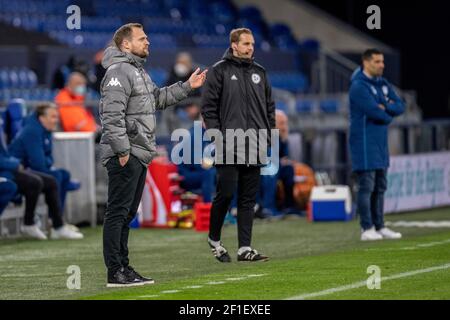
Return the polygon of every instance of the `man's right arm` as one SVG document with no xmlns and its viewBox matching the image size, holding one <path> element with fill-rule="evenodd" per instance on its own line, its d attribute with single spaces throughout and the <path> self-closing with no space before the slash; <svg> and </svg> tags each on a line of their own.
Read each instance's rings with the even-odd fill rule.
<svg viewBox="0 0 450 320">
<path fill-rule="evenodd" d="M 220 130 L 220 113 L 219 109 L 220 101 L 222 90 L 222 80 L 219 72 L 215 66 L 209 70 L 202 94 L 201 114 L 205 123 L 206 129 L 216 129 Z"/>
<path fill-rule="evenodd" d="M 120 70 L 120 68 L 113 66 L 116 69 L 108 70 L 102 83 L 100 116 L 102 125 L 102 135 L 105 143 L 109 144 L 113 152 L 120 157 L 124 157 L 128 155 L 130 151 L 130 144 L 126 130 L 125 118 L 125 114 L 129 98 L 131 94 L 131 83 L 124 71 Z"/>
<path fill-rule="evenodd" d="M 376 100 L 371 93 L 369 88 L 364 85 L 360 83 L 353 83 L 350 89 L 350 99 L 360 107 L 365 115 L 370 119 L 374 121 L 380 122 L 384 124 L 389 124 L 393 118 L 385 111 L 380 107 Z"/>
</svg>

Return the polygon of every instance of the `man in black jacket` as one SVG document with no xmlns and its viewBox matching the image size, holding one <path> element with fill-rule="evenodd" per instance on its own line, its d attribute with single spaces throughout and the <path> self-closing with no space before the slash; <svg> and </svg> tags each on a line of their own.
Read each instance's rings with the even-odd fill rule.
<svg viewBox="0 0 450 320">
<path fill-rule="evenodd" d="M 242 149 L 236 148 L 226 132 L 232 130 L 236 132 L 240 130 L 245 132 L 263 130 L 270 134 L 270 130 L 275 128 L 275 106 L 271 96 L 271 88 L 264 68 L 255 62 L 253 57 L 254 49 L 254 40 L 251 30 L 243 28 L 230 31 L 230 47 L 225 53 L 222 59 L 211 68 L 202 95 L 202 114 L 207 130 L 215 129 L 220 131 L 225 138 L 222 142 L 224 147 L 227 159 L 226 163 L 217 159 L 220 149 L 216 140 L 217 191 L 211 208 L 210 227 L 208 241 L 214 255 L 220 262 L 230 262 L 231 258 L 220 240 L 222 227 L 236 188 L 239 190 L 237 199 L 238 207 L 238 236 L 239 248 L 237 256 L 238 261 L 254 261 L 269 260 L 266 256 L 259 253 L 251 247 L 251 237 L 256 197 L 259 188 L 261 161 L 252 162 L 250 149 L 259 148 L 262 140 L 245 139 L 245 151 L 242 155 Z M 230 153 L 232 160 L 230 164 L 229 157 Z"/>
</svg>

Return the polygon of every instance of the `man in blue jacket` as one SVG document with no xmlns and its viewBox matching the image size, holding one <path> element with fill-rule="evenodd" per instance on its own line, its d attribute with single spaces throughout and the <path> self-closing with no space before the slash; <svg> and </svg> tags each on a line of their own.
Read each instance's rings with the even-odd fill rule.
<svg viewBox="0 0 450 320">
<path fill-rule="evenodd" d="M 402 114 L 405 109 L 405 105 L 388 81 L 382 77 L 384 66 L 384 56 L 378 49 L 368 49 L 363 54 L 362 59 L 363 67 L 356 70 L 352 77 L 349 95 L 350 105 L 350 136 L 349 140 L 352 165 L 352 169 L 356 174 L 358 187 L 357 202 L 357 210 L 360 216 L 360 222 L 362 230 L 361 240 L 379 240 L 384 238 L 393 239 L 401 238 L 401 234 L 385 227 L 383 214 L 384 196 L 387 184 L 386 177 L 389 164 L 388 135 L 388 125 L 392 122 L 393 118 Z"/>
<path fill-rule="evenodd" d="M 57 109 L 49 104 L 43 104 L 37 108 L 35 112 L 28 117 L 23 128 L 13 140 L 9 149 L 11 154 L 17 158 L 20 159 L 25 168 L 30 168 L 31 170 L 53 176 L 57 180 L 61 211 L 64 210 L 66 195 L 68 191 L 76 190 L 80 188 L 79 183 L 71 182 L 70 173 L 64 169 L 57 169 L 53 167 L 52 144 L 52 133 L 56 128 L 59 118 Z"/>
<path fill-rule="evenodd" d="M 19 194 L 25 196 L 25 211 L 23 224 L 21 227 L 22 234 L 40 240 L 46 240 L 47 236 L 41 231 L 34 221 L 36 208 L 39 196 L 42 192 L 45 196 L 45 200 L 48 207 L 48 214 L 52 221 L 51 239 L 79 239 L 83 238 L 83 234 L 73 231 L 63 224 L 60 212 L 57 184 L 55 178 L 47 174 L 25 170 L 19 159 L 13 156 L 9 153 L 3 133 L 2 121 L 0 117 L 0 214 L 10 201 L 14 199 Z"/>
</svg>

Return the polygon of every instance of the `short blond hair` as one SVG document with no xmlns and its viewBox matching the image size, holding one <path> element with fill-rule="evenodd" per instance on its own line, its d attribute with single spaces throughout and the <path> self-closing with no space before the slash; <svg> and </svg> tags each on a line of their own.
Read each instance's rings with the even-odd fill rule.
<svg viewBox="0 0 450 320">
<path fill-rule="evenodd" d="M 240 39 L 241 34 L 248 34 L 253 35 L 251 30 L 247 28 L 239 28 L 231 30 L 230 35 L 230 46 L 231 44 L 232 43 L 238 43 Z"/>
<path fill-rule="evenodd" d="M 143 29 L 143 26 L 139 23 L 129 23 L 122 26 L 114 32 L 113 41 L 117 47 L 117 48 L 121 49 L 121 46 L 124 39 L 131 40 L 131 39 L 133 28 L 138 28 Z"/>
</svg>

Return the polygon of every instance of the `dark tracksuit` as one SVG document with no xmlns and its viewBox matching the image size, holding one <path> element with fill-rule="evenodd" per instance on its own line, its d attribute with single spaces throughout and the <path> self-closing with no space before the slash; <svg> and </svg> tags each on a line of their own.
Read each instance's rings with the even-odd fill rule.
<svg viewBox="0 0 450 320">
<path fill-rule="evenodd" d="M 374 227 L 378 230 L 384 227 L 383 209 L 384 203 L 384 196 L 387 186 L 387 169 L 389 165 L 388 132 L 388 125 L 392 122 L 393 118 L 402 114 L 406 108 L 403 102 L 386 79 L 382 78 L 369 78 L 359 69 L 353 73 L 349 94 L 350 106 L 350 132 L 349 141 L 352 165 L 352 169 L 356 174 L 358 187 L 357 202 L 357 211 L 360 216 L 360 222 L 362 230 L 367 230 Z M 379 104 L 384 106 L 385 110 L 380 109 Z"/>
<path fill-rule="evenodd" d="M 217 129 L 221 131 L 225 140 L 225 129 L 241 129 L 245 131 L 249 129 L 266 129 L 270 138 L 270 130 L 275 128 L 275 105 L 271 96 L 271 87 L 264 68 L 252 60 L 239 59 L 233 56 L 232 50 L 228 49 L 225 53 L 222 60 L 216 63 L 208 72 L 208 76 L 202 94 L 202 108 L 201 112 L 207 129 Z M 218 150 L 216 151 L 217 188 L 211 211 L 209 238 L 214 241 L 220 241 L 222 225 L 237 187 L 238 194 L 237 199 L 238 215 L 237 219 L 238 225 L 238 237 L 239 247 L 250 246 L 255 203 L 260 181 L 260 168 L 264 163 L 249 164 L 248 153 L 246 153 L 244 164 L 217 164 Z M 234 153 L 234 160 L 242 159 L 242 157 L 236 150 L 228 150 L 224 151 Z M 225 150 L 228 141 L 224 141 L 223 145 Z M 248 140 L 245 147 L 247 152 L 249 144 Z"/>
</svg>

